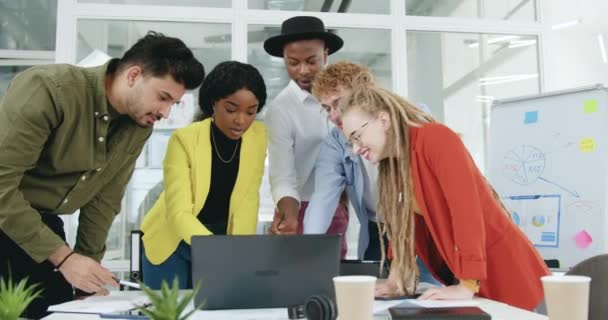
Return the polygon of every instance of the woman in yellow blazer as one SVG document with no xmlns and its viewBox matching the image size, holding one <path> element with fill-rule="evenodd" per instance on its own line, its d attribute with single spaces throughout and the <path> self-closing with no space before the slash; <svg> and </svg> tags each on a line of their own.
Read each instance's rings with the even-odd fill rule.
<svg viewBox="0 0 608 320">
<path fill-rule="evenodd" d="M 266 154 L 266 130 L 263 124 L 255 120 L 257 114 L 264 106 L 266 99 L 266 89 L 262 76 L 253 66 L 234 61 L 219 63 L 204 80 L 199 91 L 199 103 L 204 119 L 178 130 L 171 136 L 163 164 L 164 191 L 153 207 L 144 218 L 142 225 L 144 253 L 142 259 L 144 283 L 154 289 L 159 289 L 163 280 L 170 282 L 177 276 L 181 288 L 192 288 L 190 250 L 191 237 L 195 235 L 240 234 L 255 234 L 258 219 L 259 191 L 263 174 Z"/>
</svg>

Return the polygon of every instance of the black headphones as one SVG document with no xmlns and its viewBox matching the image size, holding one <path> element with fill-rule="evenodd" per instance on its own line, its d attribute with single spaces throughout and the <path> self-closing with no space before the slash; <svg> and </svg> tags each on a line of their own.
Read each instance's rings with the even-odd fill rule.
<svg viewBox="0 0 608 320">
<path fill-rule="evenodd" d="M 289 320 L 296 319 L 321 320 L 335 320 L 337 317 L 337 309 L 335 301 L 327 296 L 323 295 L 314 295 L 306 299 L 304 305 L 293 306 L 288 308 Z"/>
</svg>

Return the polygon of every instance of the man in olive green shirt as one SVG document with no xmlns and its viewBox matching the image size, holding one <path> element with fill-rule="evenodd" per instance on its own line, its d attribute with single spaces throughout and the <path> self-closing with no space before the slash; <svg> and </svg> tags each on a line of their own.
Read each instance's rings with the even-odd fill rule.
<svg viewBox="0 0 608 320">
<path fill-rule="evenodd" d="M 50 65 L 31 68 L 16 76 L 10 85 L 0 106 L 0 277 L 8 278 L 9 273 L 16 282 L 29 275 L 29 283 L 40 283 L 44 290 L 40 299 L 36 299 L 24 313 L 26 317 L 38 318 L 44 315 L 48 306 L 73 299 L 73 287 L 89 293 L 104 291 L 104 285 L 118 286 L 111 273 L 99 263 L 104 254 L 107 235 L 114 218 L 119 211 L 122 197 L 134 169 L 135 162 L 151 132 L 155 121 L 168 116 L 172 105 L 180 100 L 186 89 L 193 89 L 199 86 L 204 76 L 204 69 L 181 40 L 150 32 L 125 53 L 123 57 L 96 68 L 81 68 L 69 65 Z M 76 243 L 73 250 L 66 244 L 62 221 L 58 214 L 71 214 L 80 209 Z"/>
</svg>

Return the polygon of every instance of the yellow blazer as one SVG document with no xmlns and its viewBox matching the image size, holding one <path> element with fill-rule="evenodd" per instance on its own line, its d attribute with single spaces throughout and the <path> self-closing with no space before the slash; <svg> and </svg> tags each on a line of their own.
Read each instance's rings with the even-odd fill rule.
<svg viewBox="0 0 608 320">
<path fill-rule="evenodd" d="M 211 235 L 212 233 L 198 220 L 197 216 L 205 203 L 210 187 L 212 156 L 212 149 L 210 140 L 211 120 L 207 119 L 176 130 L 170 139 L 163 164 L 164 190 L 151 210 L 145 216 L 141 226 L 146 256 L 150 262 L 157 265 L 165 261 L 176 249 L 182 239 L 189 245 L 193 235 Z M 242 137 L 238 175 L 230 199 L 227 233 L 235 235 L 242 234 L 255 234 L 258 220 L 259 198 L 259 191 L 264 170 L 267 143 L 265 125 L 255 120 Z"/>
</svg>

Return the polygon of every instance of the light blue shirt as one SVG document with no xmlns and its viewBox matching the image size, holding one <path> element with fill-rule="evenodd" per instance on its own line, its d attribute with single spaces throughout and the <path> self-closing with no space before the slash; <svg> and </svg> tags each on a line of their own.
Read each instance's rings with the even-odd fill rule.
<svg viewBox="0 0 608 320">
<path fill-rule="evenodd" d="M 348 197 L 360 223 L 358 250 L 358 257 L 362 259 L 369 242 L 368 222 L 376 213 L 367 209 L 364 203 L 364 180 L 361 161 L 360 157 L 352 152 L 352 148 L 341 131 L 337 128 L 333 128 L 321 144 L 319 155 L 315 164 L 315 178 L 314 191 L 310 199 L 304 218 L 304 234 L 321 234 L 326 233 L 330 225 L 336 208 L 343 190 L 346 188 Z"/>
</svg>

